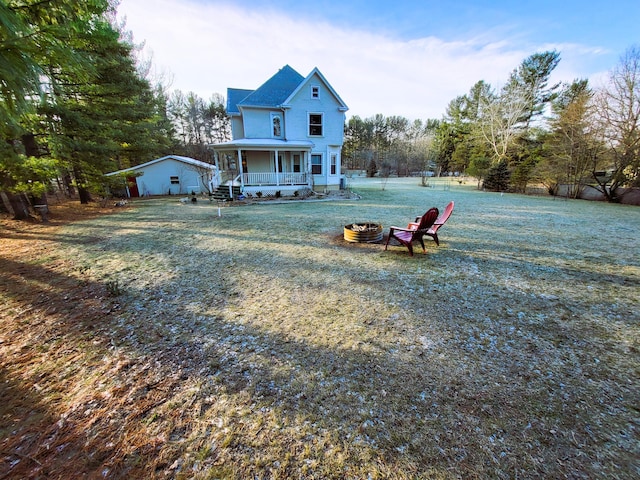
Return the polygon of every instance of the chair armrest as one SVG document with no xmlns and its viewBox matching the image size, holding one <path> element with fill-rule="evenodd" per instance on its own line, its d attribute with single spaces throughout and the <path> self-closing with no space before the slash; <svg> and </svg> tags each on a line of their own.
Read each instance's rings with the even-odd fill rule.
<svg viewBox="0 0 640 480">
<path fill-rule="evenodd" d="M 416 228 L 408 228 L 393 226 L 389 226 L 391 232 L 393 232 L 395 230 L 401 231 L 412 232 L 416 231 Z"/>
</svg>

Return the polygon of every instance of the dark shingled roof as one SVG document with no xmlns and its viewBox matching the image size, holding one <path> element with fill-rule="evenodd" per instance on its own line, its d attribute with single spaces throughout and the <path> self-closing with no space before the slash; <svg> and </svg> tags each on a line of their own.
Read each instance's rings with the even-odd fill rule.
<svg viewBox="0 0 640 480">
<path fill-rule="evenodd" d="M 240 114 L 239 110 L 238 105 L 242 100 L 251 94 L 254 90 L 241 89 L 227 88 L 227 114 Z"/>
<path fill-rule="evenodd" d="M 275 107 L 282 104 L 304 80 L 305 78 L 288 65 L 286 65 L 256 90 L 237 103 L 237 105 L 244 106 L 271 107 Z"/>
</svg>

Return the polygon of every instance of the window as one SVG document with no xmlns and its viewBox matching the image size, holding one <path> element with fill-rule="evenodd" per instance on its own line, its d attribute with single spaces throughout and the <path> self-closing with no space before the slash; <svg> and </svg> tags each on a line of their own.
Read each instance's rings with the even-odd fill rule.
<svg viewBox="0 0 640 480">
<path fill-rule="evenodd" d="M 280 115 L 278 114 L 271 114 L 272 128 L 272 133 L 273 137 L 282 137 L 282 120 Z"/>
<path fill-rule="evenodd" d="M 309 136 L 323 136 L 323 127 L 322 123 L 323 119 L 323 115 L 316 113 L 310 113 L 309 116 Z"/>
<path fill-rule="evenodd" d="M 333 153 L 331 155 L 331 160 L 330 169 L 331 175 L 336 175 L 337 171 L 337 154 Z"/>
<path fill-rule="evenodd" d="M 170 182 L 173 186 L 173 184 L 178 184 L 180 183 L 179 178 L 178 176 L 171 176 L 170 178 Z"/>
<path fill-rule="evenodd" d="M 294 154 L 293 157 L 293 172 L 296 173 L 300 173 L 301 171 L 301 156 L 298 154 Z"/>
<path fill-rule="evenodd" d="M 322 155 L 320 154 L 312 154 L 311 157 L 311 173 L 314 174 L 318 175 L 322 174 Z"/>
<path fill-rule="evenodd" d="M 311 86 L 311 98 L 315 99 L 319 99 L 320 97 L 320 88 L 321 87 L 313 85 L 315 86 Z"/>
</svg>

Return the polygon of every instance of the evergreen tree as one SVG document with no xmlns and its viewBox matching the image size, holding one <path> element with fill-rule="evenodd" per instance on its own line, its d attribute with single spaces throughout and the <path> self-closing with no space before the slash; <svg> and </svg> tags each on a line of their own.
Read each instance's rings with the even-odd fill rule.
<svg viewBox="0 0 640 480">
<path fill-rule="evenodd" d="M 570 84 L 564 87 L 552 105 L 552 116 L 550 122 L 551 130 L 546 137 L 544 143 L 544 160 L 538 169 L 545 184 L 550 192 L 556 193 L 560 184 L 566 185 L 567 195 L 577 199 L 587 179 L 595 160 L 602 150 L 602 145 L 596 141 L 593 131 L 593 122 L 592 118 L 593 111 L 592 100 L 593 94 L 586 80 L 576 80 Z"/>
<path fill-rule="evenodd" d="M 92 59 L 95 71 L 86 81 L 71 72 L 60 72 L 54 75 L 50 93 L 47 97 L 42 109 L 50 125 L 48 142 L 52 154 L 59 160 L 62 170 L 69 173 L 74 180 L 82 203 L 89 202 L 91 188 L 99 188 L 104 173 L 119 168 L 125 168 L 149 159 L 168 149 L 168 133 L 159 113 L 159 106 L 148 83 L 137 74 L 130 44 L 120 41 L 120 33 L 106 19 L 102 18 L 95 21 L 91 30 L 79 33 L 75 40 L 77 49 Z"/>
<path fill-rule="evenodd" d="M 483 183 L 483 188 L 493 191 L 499 191 L 503 192 L 508 190 L 511 176 L 508 165 L 507 160 L 501 160 L 489 170 Z"/>
<path fill-rule="evenodd" d="M 489 171 L 491 167 L 491 160 L 489 157 L 481 155 L 473 155 L 470 159 L 469 165 L 466 172 L 471 176 L 476 178 L 478 182 L 478 189 L 481 186 L 484 179 Z"/>
<path fill-rule="evenodd" d="M 90 30 L 92 20 L 106 11 L 109 5 L 107 0 L 70 1 L 66 0 L 24 0 L 0 2 L 0 104 L 0 135 L 2 139 L 2 151 L 0 157 L 0 188 L 3 199 L 7 199 L 16 218 L 25 218 L 29 214 L 27 205 L 18 194 L 24 192 L 33 195 L 41 193 L 43 187 L 42 176 L 51 171 L 49 159 L 42 157 L 47 150 L 38 145 L 37 137 L 42 134 L 43 126 L 35 114 L 37 105 L 44 92 L 43 81 L 49 74 L 62 71 L 73 71 L 80 75 L 91 70 L 91 63 L 74 49 L 70 40 L 76 32 Z"/>
<path fill-rule="evenodd" d="M 556 51 L 547 51 L 533 54 L 522 61 L 519 67 L 512 72 L 507 83 L 502 90 L 502 96 L 511 97 L 526 100 L 526 106 L 519 120 L 525 130 L 531 126 L 531 122 L 541 115 L 548 104 L 556 98 L 560 83 L 548 87 L 549 77 L 560 61 L 560 54 Z"/>
</svg>

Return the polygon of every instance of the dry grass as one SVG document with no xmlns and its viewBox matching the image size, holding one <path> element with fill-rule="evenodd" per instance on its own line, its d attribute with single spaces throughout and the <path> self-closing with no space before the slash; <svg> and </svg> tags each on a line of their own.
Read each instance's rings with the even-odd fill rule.
<svg viewBox="0 0 640 480">
<path fill-rule="evenodd" d="M 138 201 L 115 215 L 101 215 L 61 227 L 36 225 L 2 230 L 0 305 L 0 478 L 349 478 L 636 478 L 640 473 L 639 249 L 640 211 L 637 207 L 482 193 L 466 185 L 419 187 L 417 180 L 390 180 L 383 191 L 379 182 L 362 180 L 352 185 L 362 198 L 335 202 L 267 202 L 223 209 L 221 218 L 212 204 L 183 205 L 172 199 Z M 442 208 L 452 198 L 457 208 L 442 232 L 440 248 L 428 242 L 428 254 L 409 257 L 405 249 L 372 244 L 350 244 L 342 240 L 342 226 L 360 221 L 402 225 L 431 206 Z"/>
</svg>

